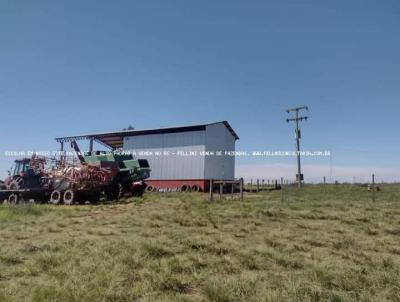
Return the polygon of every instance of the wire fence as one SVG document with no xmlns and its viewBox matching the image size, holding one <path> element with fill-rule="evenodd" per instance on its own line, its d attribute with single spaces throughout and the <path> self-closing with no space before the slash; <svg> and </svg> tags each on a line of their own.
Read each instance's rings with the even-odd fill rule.
<svg viewBox="0 0 400 302">
<path fill-rule="evenodd" d="M 269 191 L 279 191 L 279 195 L 282 202 L 307 201 L 342 200 L 347 198 L 349 202 L 354 201 L 377 202 L 391 200 L 400 200 L 400 184 L 375 183 L 375 175 L 371 175 L 369 183 L 341 183 L 337 182 L 333 183 L 326 183 L 326 177 L 322 177 L 320 183 L 302 183 L 300 188 L 295 180 L 275 179 L 271 180 L 259 179 L 250 180 L 244 185 L 244 189 L 247 194 L 262 194 Z"/>
</svg>

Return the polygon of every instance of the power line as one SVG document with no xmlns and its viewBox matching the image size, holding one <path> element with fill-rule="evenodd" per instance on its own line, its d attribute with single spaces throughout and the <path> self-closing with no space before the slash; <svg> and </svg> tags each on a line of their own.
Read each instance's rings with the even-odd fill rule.
<svg viewBox="0 0 400 302">
<path fill-rule="evenodd" d="M 304 110 L 308 111 L 308 107 L 306 106 L 301 106 L 303 107 L 299 107 L 288 109 L 285 111 L 289 114 L 294 111 L 294 117 L 286 119 L 286 122 L 294 122 L 296 123 L 295 134 L 296 141 L 297 157 L 297 168 L 298 166 L 297 172 L 296 179 L 298 183 L 298 187 L 301 188 L 303 179 L 304 179 L 303 175 L 301 172 L 300 150 L 300 146 L 301 132 L 299 128 L 299 122 L 304 121 L 302 120 L 306 120 L 309 118 L 306 116 L 299 116 L 299 111 Z"/>
</svg>

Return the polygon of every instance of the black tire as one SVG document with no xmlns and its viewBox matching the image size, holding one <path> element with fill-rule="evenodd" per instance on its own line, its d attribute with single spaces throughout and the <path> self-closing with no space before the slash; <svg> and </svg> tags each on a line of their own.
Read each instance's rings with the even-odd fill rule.
<svg viewBox="0 0 400 302">
<path fill-rule="evenodd" d="M 51 193 L 49 203 L 56 204 L 60 204 L 62 201 L 62 196 L 63 196 L 61 192 L 57 190 L 55 190 Z"/>
<path fill-rule="evenodd" d="M 117 186 L 117 200 L 121 199 L 124 195 L 124 188 L 122 184 L 120 183 L 118 183 Z"/>
<path fill-rule="evenodd" d="M 63 197 L 64 204 L 69 205 L 73 204 L 75 202 L 76 198 L 76 192 L 72 191 L 74 190 L 69 189 L 64 192 Z"/>
<path fill-rule="evenodd" d="M 8 197 L 6 193 L 4 192 L 0 192 L 0 204 L 2 203 L 6 204 L 7 202 L 7 197 Z"/>
<path fill-rule="evenodd" d="M 190 187 L 187 185 L 185 184 L 181 186 L 180 191 L 183 192 L 189 192 L 190 191 Z"/>
<path fill-rule="evenodd" d="M 200 192 L 200 187 L 199 186 L 195 184 L 196 185 L 192 185 L 191 187 L 191 191 L 194 192 Z"/>
<path fill-rule="evenodd" d="M 104 189 L 104 194 L 105 198 L 107 201 L 111 201 L 116 199 L 116 195 L 115 190 L 113 190 L 109 188 L 105 190 Z"/>
<path fill-rule="evenodd" d="M 123 186 L 122 183 L 115 183 L 105 188 L 105 189 L 103 193 L 106 199 L 107 200 L 109 201 L 118 200 L 124 196 L 125 191 Z"/>
<path fill-rule="evenodd" d="M 90 194 L 89 192 L 88 199 L 90 202 L 91 203 L 96 203 L 100 200 L 100 196 L 101 196 L 100 192 L 91 192 Z"/>
<path fill-rule="evenodd" d="M 17 194 L 13 193 L 11 194 L 10 194 L 7 200 L 9 204 L 14 205 L 18 204 L 19 202 L 19 196 Z"/>
<path fill-rule="evenodd" d="M 142 184 L 142 186 L 138 186 L 134 187 L 134 189 L 132 191 L 132 196 L 135 197 L 142 197 L 145 190 L 145 188 Z"/>
</svg>

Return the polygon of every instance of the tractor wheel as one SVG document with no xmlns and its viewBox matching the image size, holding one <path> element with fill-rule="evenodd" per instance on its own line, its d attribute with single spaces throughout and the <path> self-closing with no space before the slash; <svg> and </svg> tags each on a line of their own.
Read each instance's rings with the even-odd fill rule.
<svg viewBox="0 0 400 302">
<path fill-rule="evenodd" d="M 14 205 L 18 204 L 19 200 L 19 196 L 17 194 L 13 193 L 11 194 L 10 194 L 8 198 L 8 202 L 9 204 Z"/>
<path fill-rule="evenodd" d="M 60 192 L 61 191 L 55 190 L 51 193 L 49 203 L 56 204 L 60 204 L 62 200 L 62 193 Z"/>
<path fill-rule="evenodd" d="M 7 194 L 3 192 L 0 192 L 0 203 L 7 204 Z"/>
<path fill-rule="evenodd" d="M 109 201 L 118 200 L 124 196 L 125 191 L 123 186 L 122 183 L 117 183 L 107 187 L 103 192 L 104 195 L 106 199 L 107 200 Z"/>
<path fill-rule="evenodd" d="M 24 180 L 23 178 L 18 176 L 19 177 L 17 177 L 11 181 L 9 185 L 8 184 L 8 189 L 13 190 L 17 190 L 23 188 L 24 184 Z"/>
<path fill-rule="evenodd" d="M 64 204 L 69 205 L 73 204 L 73 202 L 74 202 L 76 198 L 76 193 L 72 190 L 70 189 L 65 191 L 63 196 Z"/>
<path fill-rule="evenodd" d="M 98 203 L 99 202 L 101 197 L 101 193 L 96 193 L 92 196 L 92 200 L 90 200 L 94 203 Z"/>
<path fill-rule="evenodd" d="M 111 201 L 115 199 L 116 195 L 114 190 L 107 188 L 109 189 L 104 190 L 103 194 L 105 198 L 107 201 Z"/>
<path fill-rule="evenodd" d="M 117 200 L 118 200 L 124 196 L 124 188 L 122 184 L 123 183 L 118 183 L 117 186 Z"/>
<path fill-rule="evenodd" d="M 143 194 L 145 190 L 145 186 L 143 185 L 139 186 L 135 186 L 132 190 L 132 196 L 135 197 L 139 197 L 143 196 Z"/>
<path fill-rule="evenodd" d="M 100 200 L 101 194 L 100 192 L 92 192 L 86 197 L 88 197 L 88 201 L 91 203 L 96 203 Z"/>
</svg>

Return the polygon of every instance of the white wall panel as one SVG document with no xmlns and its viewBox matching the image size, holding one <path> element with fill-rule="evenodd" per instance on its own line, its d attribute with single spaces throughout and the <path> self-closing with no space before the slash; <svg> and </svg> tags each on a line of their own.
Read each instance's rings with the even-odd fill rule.
<svg viewBox="0 0 400 302">
<path fill-rule="evenodd" d="M 205 178 L 208 179 L 212 178 L 216 179 L 220 179 L 229 180 L 234 179 L 235 157 L 233 156 L 225 155 L 224 151 L 235 151 L 235 139 L 223 123 L 218 123 L 206 126 L 206 151 L 210 151 L 214 152 L 223 151 L 221 156 L 213 155 L 215 156 L 207 156 L 205 159 Z"/>
<path fill-rule="evenodd" d="M 152 171 L 150 179 L 204 179 L 204 157 L 199 154 L 196 156 L 184 156 L 177 154 L 180 152 L 188 152 L 195 151 L 198 153 L 205 150 L 205 131 L 192 131 L 188 132 L 146 135 L 127 137 L 124 140 L 124 149 L 134 150 L 138 153 L 142 151 L 150 151 L 154 155 L 142 155 L 137 157 L 148 159 Z M 156 156 L 155 152 L 161 152 L 162 156 Z M 164 152 L 169 152 L 171 155 L 164 155 Z"/>
<path fill-rule="evenodd" d="M 206 156 L 198 154 L 203 151 L 235 151 L 235 139 L 223 123 L 208 124 L 205 131 L 195 131 L 174 133 L 143 135 L 127 137 L 124 138 L 124 149 L 134 150 L 138 153 L 141 151 L 151 151 L 154 155 L 142 155 L 136 157 L 148 159 L 152 171 L 150 179 L 166 180 L 191 179 L 234 179 L 235 157 L 226 155 L 216 156 Z M 197 156 L 184 156 L 178 155 L 178 151 L 185 152 L 197 151 Z M 154 152 L 161 152 L 162 154 L 169 151 L 169 156 L 164 155 L 156 156 Z"/>
</svg>

